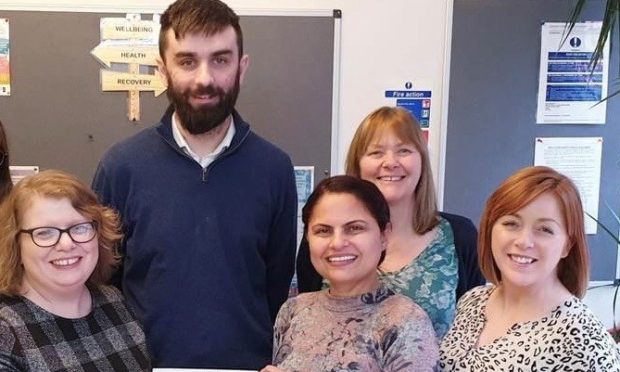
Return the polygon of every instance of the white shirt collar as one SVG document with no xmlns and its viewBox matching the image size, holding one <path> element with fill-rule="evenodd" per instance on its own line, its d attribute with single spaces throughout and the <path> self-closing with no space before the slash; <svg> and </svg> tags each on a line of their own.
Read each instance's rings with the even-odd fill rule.
<svg viewBox="0 0 620 372">
<path fill-rule="evenodd" d="M 176 116 L 173 112 L 172 119 L 172 131 L 173 137 L 178 146 L 189 156 L 201 165 L 202 168 L 206 168 L 210 164 L 224 151 L 231 145 L 235 132 L 236 132 L 234 122 L 232 118 L 225 136 L 215 149 L 210 153 L 201 158 L 194 152 L 192 150 L 179 129 L 179 124 L 176 119 Z"/>
</svg>

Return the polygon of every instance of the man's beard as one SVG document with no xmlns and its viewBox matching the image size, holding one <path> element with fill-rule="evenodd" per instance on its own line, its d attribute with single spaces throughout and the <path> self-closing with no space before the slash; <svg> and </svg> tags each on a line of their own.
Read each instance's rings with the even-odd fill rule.
<svg viewBox="0 0 620 372">
<path fill-rule="evenodd" d="M 174 108 L 177 115 L 180 120 L 181 124 L 190 134 L 194 135 L 206 133 L 221 124 L 232 112 L 236 103 L 240 88 L 240 74 L 238 70 L 235 80 L 234 86 L 227 92 L 223 89 L 212 84 L 207 86 L 199 85 L 194 91 L 189 88 L 182 92 L 176 89 L 170 77 L 167 78 L 168 84 L 167 95 Z M 206 95 L 215 96 L 217 100 L 216 104 L 203 105 L 197 108 L 192 107 L 189 101 L 191 95 Z"/>
</svg>

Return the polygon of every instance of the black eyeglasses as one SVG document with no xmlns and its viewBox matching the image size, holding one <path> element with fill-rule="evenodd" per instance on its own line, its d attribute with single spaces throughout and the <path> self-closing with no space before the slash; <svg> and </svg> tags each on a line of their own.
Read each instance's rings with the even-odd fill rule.
<svg viewBox="0 0 620 372">
<path fill-rule="evenodd" d="M 8 153 L 0 153 L 0 167 L 4 162 L 7 157 L 8 157 Z"/>
<path fill-rule="evenodd" d="M 61 229 L 56 227 L 45 226 L 24 230 L 20 230 L 19 233 L 26 233 L 30 235 L 34 244 L 40 247 L 45 248 L 52 247 L 58 243 L 63 233 L 67 233 L 73 242 L 78 243 L 85 243 L 91 241 L 96 236 L 97 230 L 97 224 L 94 220 L 89 222 L 84 222 L 73 225 L 65 229 Z"/>
</svg>

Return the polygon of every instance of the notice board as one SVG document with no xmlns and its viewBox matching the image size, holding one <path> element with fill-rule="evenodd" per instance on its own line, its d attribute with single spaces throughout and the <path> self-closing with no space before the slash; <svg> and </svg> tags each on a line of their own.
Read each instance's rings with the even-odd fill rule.
<svg viewBox="0 0 620 372">
<path fill-rule="evenodd" d="M 49 11 L 3 11 L 0 4 L 0 18 L 8 18 L 10 23 L 11 97 L 0 97 L 0 119 L 8 130 L 12 165 L 38 165 L 41 169 L 58 168 L 74 173 L 89 185 L 100 158 L 109 146 L 159 121 L 168 104 L 166 94 L 155 98 L 152 92 L 140 93 L 141 118 L 137 123 L 127 119 L 127 92 L 102 92 L 99 81 L 101 65 L 89 52 L 100 43 L 100 19 L 104 17 L 124 17 L 125 13 L 109 13 Z M 283 11 L 276 14 L 241 15 L 245 52 L 250 55 L 250 66 L 236 107 L 253 130 L 289 153 L 295 165 L 315 166 L 315 183 L 328 175 L 331 167 L 332 129 L 337 126 L 333 106 L 338 87 L 334 85 L 334 71 L 338 71 L 335 39 L 339 32 L 340 12 L 336 10 L 322 15 Z M 152 14 L 142 14 L 141 19 L 151 19 Z"/>
<path fill-rule="evenodd" d="M 607 203 L 617 214 L 620 209 L 620 97 L 612 98 L 607 104 L 606 125 L 587 125 L 571 124 L 536 125 L 536 113 L 540 52 L 540 35 L 542 22 L 566 22 L 576 1 L 550 0 L 454 0 L 452 52 L 446 152 L 444 210 L 465 215 L 478 224 L 485 202 L 501 181 L 520 168 L 533 165 L 535 137 L 603 137 L 599 213 L 599 219 L 617 233 L 620 227 L 607 208 Z M 618 248 L 611 238 L 599 227 L 596 235 L 588 235 L 591 263 L 591 281 L 607 281 L 616 279 Z M 600 21 L 604 12 L 604 1 L 595 1 L 586 6 L 582 21 Z M 620 88 L 618 84 L 618 54 L 616 50 L 610 61 L 609 91 Z M 617 33 L 613 32 L 612 45 L 618 45 Z"/>
</svg>

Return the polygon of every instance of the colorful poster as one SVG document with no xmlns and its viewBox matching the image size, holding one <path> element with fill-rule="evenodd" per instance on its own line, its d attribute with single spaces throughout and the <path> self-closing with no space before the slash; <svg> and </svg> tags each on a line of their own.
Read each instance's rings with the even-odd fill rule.
<svg viewBox="0 0 620 372">
<path fill-rule="evenodd" d="M 10 96 L 10 62 L 9 25 L 9 20 L 5 18 L 0 18 L 0 96 Z"/>
<path fill-rule="evenodd" d="M 568 38 L 564 34 L 566 27 L 566 23 L 544 23 L 542 27 L 537 117 L 537 124 L 605 124 L 606 102 L 598 102 L 607 96 L 608 81 L 609 41 L 605 47 L 602 59 L 598 61 L 595 70 L 591 72 L 590 61 L 596 46 L 601 28 L 601 22 L 576 23 Z"/>
</svg>

